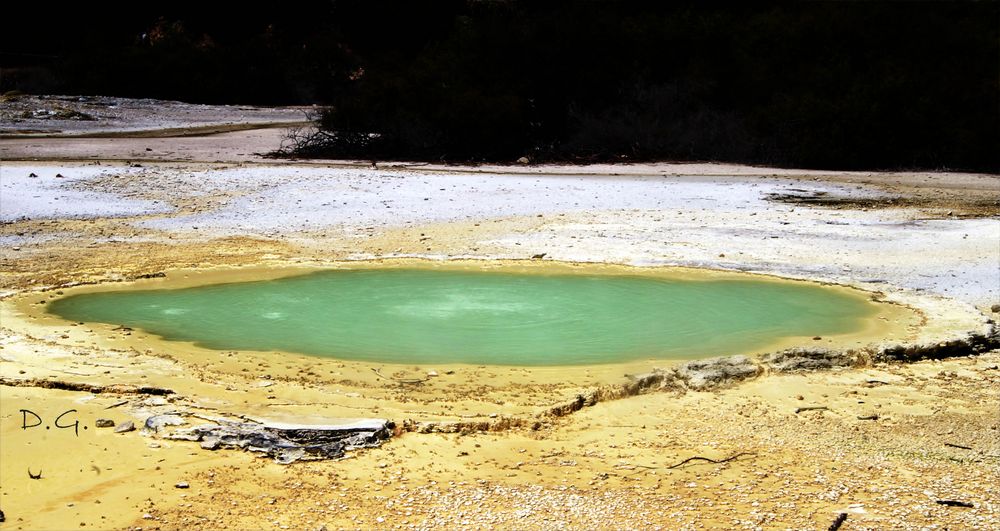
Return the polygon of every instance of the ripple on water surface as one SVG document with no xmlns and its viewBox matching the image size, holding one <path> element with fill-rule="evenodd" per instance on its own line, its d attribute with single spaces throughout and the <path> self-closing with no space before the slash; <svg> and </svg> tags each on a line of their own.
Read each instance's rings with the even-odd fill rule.
<svg viewBox="0 0 1000 531">
<path fill-rule="evenodd" d="M 861 298 L 815 285 L 754 279 L 688 280 L 624 275 L 539 274 L 401 269 L 326 271 L 274 280 L 212 285 L 180 289 L 114 291 L 71 296 L 51 302 L 48 311 L 68 320 L 128 325 L 173 340 L 191 341 L 211 349 L 276 350 L 356 360 L 404 363 L 461 363 L 527 365 L 560 365 L 616 362 L 647 358 L 694 358 L 748 351 L 787 337 L 841 334 L 858 331 L 876 310 Z"/>
</svg>

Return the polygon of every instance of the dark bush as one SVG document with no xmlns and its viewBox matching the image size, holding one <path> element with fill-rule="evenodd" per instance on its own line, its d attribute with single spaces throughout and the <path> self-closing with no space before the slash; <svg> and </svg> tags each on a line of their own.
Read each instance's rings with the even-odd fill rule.
<svg viewBox="0 0 1000 531">
<path fill-rule="evenodd" d="M 37 24 L 8 24 L 3 33 L 1 88 L 178 99 L 195 102 L 276 104 L 321 103 L 329 106 L 298 155 L 465 161 L 511 161 L 525 155 L 536 161 L 709 160 L 806 167 L 854 169 L 941 168 L 1000 171 L 1000 70 L 1000 2 L 808 2 L 727 6 L 703 2 L 550 1 L 492 0 L 287 2 L 212 12 L 201 3 L 182 1 L 93 6 L 71 4 L 45 17 L 45 32 L 60 39 L 37 39 Z"/>
</svg>

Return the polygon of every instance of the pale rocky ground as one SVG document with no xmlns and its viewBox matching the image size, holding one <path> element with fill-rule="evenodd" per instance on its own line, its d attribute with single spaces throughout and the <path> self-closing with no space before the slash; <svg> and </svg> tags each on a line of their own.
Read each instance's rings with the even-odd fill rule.
<svg viewBox="0 0 1000 531">
<path fill-rule="evenodd" d="M 120 134 L 161 136 L 169 134 L 175 136 L 208 130 L 222 131 L 250 126 L 257 128 L 305 121 L 308 114 L 315 110 L 310 107 L 269 107 L 208 105 L 149 99 L 135 99 L 100 96 L 47 96 L 6 94 L 0 97 L 0 136 L 24 136 L 47 137 Z"/>
<path fill-rule="evenodd" d="M 581 368 L 381 367 L 385 374 L 421 377 L 432 368 L 442 375 L 414 387 L 380 379 L 364 364 L 262 353 L 216 354 L 144 338 L 142 333 L 37 320 L 18 312 L 11 302 L 36 289 L 83 281 L 122 280 L 156 272 L 231 266 L 315 265 L 376 258 L 525 259 L 545 252 L 544 261 L 693 266 L 763 273 L 861 286 L 916 306 L 929 317 L 923 340 L 947 338 L 983 328 L 1000 296 L 1000 179 L 990 174 L 819 172 L 704 164 L 573 167 L 456 167 L 395 163 L 266 160 L 254 155 L 280 145 L 281 129 L 257 129 L 204 136 L 133 138 L 0 138 L 0 288 L 5 295 L 0 343 L 0 378 L 165 386 L 178 393 L 166 399 L 0 385 L 0 505 L 9 528 L 25 529 L 465 528 L 826 529 L 840 511 L 849 512 L 843 529 L 986 529 L 1000 527 L 1000 354 L 762 377 L 716 392 L 659 392 L 597 404 L 531 429 L 461 434 L 404 433 L 377 449 L 355 452 L 346 461 L 281 464 L 246 453 L 202 450 L 196 444 L 95 428 L 96 417 L 140 422 L 151 413 L 173 410 L 209 415 L 219 411 L 277 419 L 370 417 L 425 420 L 527 416 L 593 388 L 654 368 L 649 362 Z M 22 408 L 51 420 L 74 408 L 82 431 L 21 429 Z M 129 102 L 164 127 L 188 118 Z M 752 452 L 722 464 L 698 462 L 668 469 L 689 456 L 723 457 Z M 939 498 L 970 502 L 972 508 L 940 506 Z M 241 122 L 223 108 L 212 123 Z M 248 270 L 220 269 L 215 274 L 235 278 Z M 834 199 L 827 206 L 803 203 L 802 198 Z M 44 470 L 41 480 L 28 479 L 25 469 Z M 793 412 L 801 406 L 827 406 L 828 410 Z M 42 300 L 58 294 L 51 290 L 30 296 Z"/>
</svg>

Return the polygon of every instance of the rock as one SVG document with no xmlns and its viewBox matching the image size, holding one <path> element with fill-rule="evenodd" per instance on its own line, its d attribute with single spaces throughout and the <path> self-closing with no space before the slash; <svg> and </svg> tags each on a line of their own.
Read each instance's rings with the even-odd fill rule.
<svg viewBox="0 0 1000 531">
<path fill-rule="evenodd" d="M 108 419 L 98 419 L 94 422 L 94 426 L 97 426 L 99 428 L 115 428 L 115 421 Z"/>
<path fill-rule="evenodd" d="M 525 165 L 530 163 L 530 160 L 526 157 L 523 156 L 517 159 L 517 163 L 520 164 Z"/>
<path fill-rule="evenodd" d="M 146 513 L 141 517 L 144 519 L 153 519 L 153 516 L 151 515 L 152 514 Z"/>
<path fill-rule="evenodd" d="M 430 370 L 426 373 L 428 377 L 435 377 L 439 376 L 439 373 L 435 370 Z"/>
<path fill-rule="evenodd" d="M 116 433 L 122 433 L 129 432 L 135 430 L 135 427 L 133 421 L 129 420 L 118 424 L 114 431 Z"/>
<path fill-rule="evenodd" d="M 531 256 L 532 259 L 539 260 L 544 258 L 547 254 L 548 253 L 538 253 L 540 254 L 535 254 Z"/>
<path fill-rule="evenodd" d="M 289 464 L 303 458 L 306 454 L 304 448 L 285 448 L 279 450 L 275 456 L 275 461 L 280 464 Z"/>
<path fill-rule="evenodd" d="M 767 365 L 774 371 L 783 372 L 828 369 L 834 367 L 853 366 L 857 361 L 856 354 L 825 349 L 801 349 L 791 349 L 775 353 L 770 353 L 761 357 L 761 362 Z"/>
<path fill-rule="evenodd" d="M 260 452 L 275 458 L 278 463 L 287 464 L 303 459 L 337 459 L 343 457 L 346 451 L 358 448 L 376 447 L 393 434 L 394 424 L 386 420 L 372 419 L 349 424 L 333 425 L 322 425 L 221 421 L 214 424 L 205 424 L 167 434 L 166 438 L 176 440 L 201 441 L 201 448 L 212 450 L 223 448 Z"/>
<path fill-rule="evenodd" d="M 182 489 L 188 489 L 189 487 L 189 483 L 185 482 L 177 482 L 179 483 L 175 484 L 175 488 Z"/>
<path fill-rule="evenodd" d="M 28 177 L 31 178 L 38 178 L 38 175 L 33 172 L 31 173 L 30 173 Z"/>
<path fill-rule="evenodd" d="M 144 429 L 156 432 L 165 426 L 173 426 L 182 425 L 186 423 L 183 418 L 177 415 L 167 414 L 162 415 L 155 415 L 147 419 L 144 425 Z"/>
<path fill-rule="evenodd" d="M 677 369 L 677 374 L 686 384 L 690 388 L 696 390 L 705 390 L 727 385 L 746 379 L 755 377 L 760 374 L 761 368 L 746 356 L 738 355 L 737 356 L 721 357 L 693 361 L 680 365 Z"/>
<path fill-rule="evenodd" d="M 991 306 L 991 312 L 996 313 L 1000 313 L 1000 304 L 995 304 Z"/>
</svg>

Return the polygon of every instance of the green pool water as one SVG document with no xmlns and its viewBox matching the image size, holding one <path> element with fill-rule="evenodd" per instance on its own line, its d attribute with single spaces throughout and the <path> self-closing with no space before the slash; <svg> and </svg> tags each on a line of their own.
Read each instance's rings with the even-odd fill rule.
<svg viewBox="0 0 1000 531">
<path fill-rule="evenodd" d="M 859 330 L 875 310 L 861 298 L 813 285 L 755 280 L 674 280 L 638 276 L 565 274 L 561 275 L 391 269 L 387 270 L 332 270 L 274 280 L 212 285 L 185 289 L 107 292 L 71 296 L 53 301 L 47 311 L 68 320 L 126 325 L 173 340 L 190 341 L 210 349 L 271 351 L 277 350 L 343 359 L 415 364 L 454 363 L 522 365 L 562 365 L 616 362 L 647 358 L 694 358 L 741 352 L 787 337 L 848 333 Z"/>
</svg>

